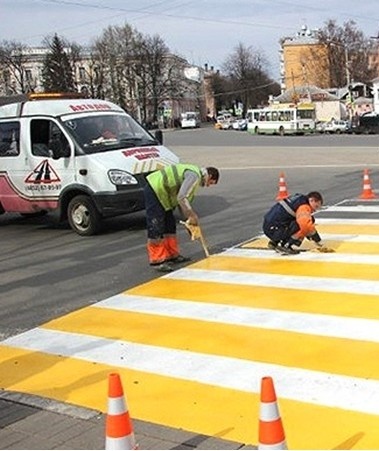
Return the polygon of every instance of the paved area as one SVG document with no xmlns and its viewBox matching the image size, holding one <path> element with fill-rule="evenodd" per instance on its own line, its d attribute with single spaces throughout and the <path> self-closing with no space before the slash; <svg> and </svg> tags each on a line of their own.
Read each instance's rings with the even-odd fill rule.
<svg viewBox="0 0 379 451">
<path fill-rule="evenodd" d="M 329 247 L 338 251 L 330 254 L 311 251 L 312 242 L 299 255 L 285 258 L 267 250 L 267 238 L 259 237 L 154 281 L 53 321 L 48 324 L 2 342 L 2 386 L 25 393 L 39 393 L 40 397 L 0 390 L 0 449 L 105 449 L 104 404 L 95 400 L 104 388 L 105 375 L 116 367 L 126 381 L 128 397 L 134 398 L 140 417 L 158 424 L 133 419 L 136 438 L 140 449 L 256 449 L 245 445 L 250 438 L 254 444 L 258 439 L 258 383 L 261 375 L 274 373 L 290 449 L 378 449 L 379 361 L 373 357 L 379 353 L 379 201 L 365 202 L 346 201 L 319 213 L 317 223 L 321 235 Z M 232 325 L 219 306 L 230 305 L 241 314 Z M 179 355 L 183 362 L 191 356 L 188 373 L 182 374 L 183 365 L 163 365 Z M 52 396 L 94 409 L 78 408 L 66 403 L 47 400 Z M 147 324 L 152 341 L 135 342 L 146 336 Z M 170 309 L 171 317 L 167 319 L 167 301 L 180 310 Z M 217 289 L 207 290 L 208 283 L 222 285 Z M 45 389 L 52 379 L 54 384 L 52 393 Z M 114 337 L 124 340 L 117 348 L 114 344 Z M 194 429 L 213 436 L 187 432 Z M 162 423 L 171 424 L 171 429 L 156 425 Z M 131 309 L 137 296 L 138 308 Z M 201 428 L 194 425 L 201 416 Z M 127 305 L 125 311 L 113 308 Z M 238 378 L 233 377 L 238 363 Z M 184 305 L 181 293 L 187 293 Z M 204 290 L 199 294 L 200 280 Z M 145 352 L 141 365 L 140 352 Z M 216 317 L 219 321 L 203 321 Z M 201 368 L 212 368 L 209 373 Z M 197 370 L 194 380 L 193 367 Z"/>
<path fill-rule="evenodd" d="M 35 396 L 0 390 L 0 449 L 14 449 L 18 450 L 31 449 L 68 449 L 73 450 L 88 449 L 96 450 L 104 449 L 105 439 L 105 415 L 98 411 L 78 407 Z M 158 449 L 165 450 L 178 449 L 189 450 L 193 449 L 222 450 L 255 449 L 239 443 L 165 427 L 138 420 L 133 420 L 134 432 L 140 449 L 153 450 Z"/>
</svg>

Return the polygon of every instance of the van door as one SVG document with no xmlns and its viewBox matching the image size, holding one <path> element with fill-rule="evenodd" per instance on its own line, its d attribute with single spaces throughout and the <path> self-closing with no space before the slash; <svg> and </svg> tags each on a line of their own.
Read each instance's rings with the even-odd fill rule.
<svg viewBox="0 0 379 451">
<path fill-rule="evenodd" d="M 20 120 L 10 119 L 12 120 L 2 120 L 0 123 L 0 213 L 4 211 L 21 211 L 27 203 L 23 200 L 24 192 L 24 185 L 23 181 L 24 173 L 24 157 L 21 151 L 20 140 Z"/>
<path fill-rule="evenodd" d="M 51 210 L 57 208 L 59 197 L 63 189 L 69 185 L 75 182 L 76 175 L 75 170 L 74 145 L 62 129 L 59 123 L 52 119 L 42 118 L 29 118 L 29 129 L 27 146 L 29 150 L 28 154 L 27 167 L 24 180 L 26 191 L 33 194 L 33 203 L 35 208 Z"/>
</svg>

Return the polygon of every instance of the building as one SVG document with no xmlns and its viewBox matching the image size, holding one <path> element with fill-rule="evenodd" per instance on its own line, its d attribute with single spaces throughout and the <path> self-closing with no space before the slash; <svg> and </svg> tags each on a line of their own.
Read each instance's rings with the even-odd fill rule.
<svg viewBox="0 0 379 451">
<path fill-rule="evenodd" d="M 346 119 L 347 115 L 346 105 L 336 96 L 325 90 L 312 85 L 300 86 L 286 90 L 285 92 L 273 99 L 273 102 L 294 106 L 304 104 L 314 104 L 315 110 L 316 120 L 324 122 L 331 120 L 332 118 L 337 119 Z"/>
<path fill-rule="evenodd" d="M 161 126 L 173 126 L 176 119 L 179 119 L 182 112 L 191 111 L 197 111 L 201 114 L 202 120 L 206 119 L 207 112 L 210 108 L 206 103 L 211 105 L 209 84 L 207 80 L 209 76 L 203 68 L 191 66 L 186 60 L 173 54 L 168 54 L 167 67 L 169 71 L 165 76 L 172 81 L 174 88 L 172 94 L 163 99 L 159 98 L 158 120 Z M 30 92 L 43 92 L 43 79 L 42 75 L 45 57 L 49 50 L 43 47 L 26 47 L 20 55 L 16 55 L 17 68 L 3 67 L 0 73 L 2 80 L 0 84 L 0 96 L 7 96 Z M 113 99 L 110 79 L 112 78 L 111 70 L 118 71 L 118 67 L 111 68 L 95 59 L 90 49 L 83 49 L 79 59 L 73 64 L 74 74 L 74 80 L 77 91 L 94 98 L 104 98 L 119 103 L 117 99 Z M 138 120 L 148 123 L 153 121 L 154 102 L 143 92 L 144 80 L 139 80 L 134 65 L 140 65 L 140 61 L 131 62 L 130 72 L 123 62 L 119 65 L 124 70 L 122 84 L 124 107 L 129 112 Z M 195 79 L 187 74 L 197 74 Z M 69 55 L 69 49 L 65 50 Z"/>
<path fill-rule="evenodd" d="M 283 93 L 287 89 L 294 88 L 301 86 L 313 85 L 321 88 L 325 88 L 329 87 L 330 74 L 329 67 L 328 50 L 326 45 L 319 42 L 317 35 L 317 30 L 311 30 L 305 24 L 301 30 L 293 37 L 286 37 L 281 40 L 280 72 L 281 76 L 281 88 Z"/>
</svg>

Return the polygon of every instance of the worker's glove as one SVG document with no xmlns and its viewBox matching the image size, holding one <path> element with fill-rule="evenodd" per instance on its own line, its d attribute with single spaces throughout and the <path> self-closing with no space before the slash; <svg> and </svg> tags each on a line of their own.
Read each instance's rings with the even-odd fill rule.
<svg viewBox="0 0 379 451">
<path fill-rule="evenodd" d="M 196 240 L 201 238 L 201 231 L 200 226 L 190 224 L 187 219 L 187 221 L 180 221 L 180 223 L 184 225 L 186 228 L 189 234 L 192 241 Z"/>
<path fill-rule="evenodd" d="M 326 246 L 320 241 L 317 244 L 316 242 L 317 249 L 319 252 L 324 253 L 334 253 L 335 251 L 335 250 Z"/>
</svg>

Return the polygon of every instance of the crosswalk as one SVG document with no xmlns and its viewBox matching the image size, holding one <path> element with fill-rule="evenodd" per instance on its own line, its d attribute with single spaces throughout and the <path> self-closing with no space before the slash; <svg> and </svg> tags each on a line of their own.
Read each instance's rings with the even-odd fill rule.
<svg viewBox="0 0 379 451">
<path fill-rule="evenodd" d="M 311 242 L 303 244 L 304 252 L 294 256 L 282 256 L 266 248 L 267 240 L 261 236 L 149 282 L 0 342 L 1 381 L 4 388 L 48 397 L 105 411 L 107 374 L 115 370 L 121 373 L 131 415 L 135 418 L 249 444 L 257 444 L 260 381 L 263 376 L 273 376 L 289 449 L 378 449 L 379 438 L 379 205 L 376 201 L 358 202 L 349 201 L 326 209 L 315 219 L 324 242 L 337 251 L 329 254 L 318 253 Z"/>
</svg>

